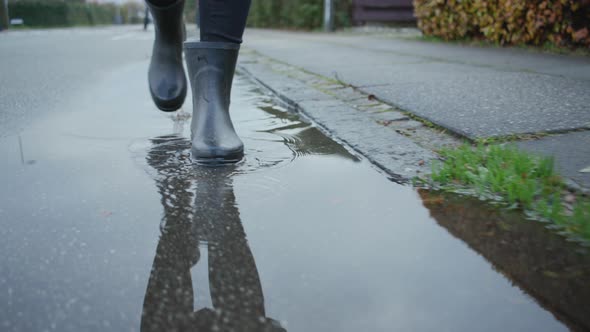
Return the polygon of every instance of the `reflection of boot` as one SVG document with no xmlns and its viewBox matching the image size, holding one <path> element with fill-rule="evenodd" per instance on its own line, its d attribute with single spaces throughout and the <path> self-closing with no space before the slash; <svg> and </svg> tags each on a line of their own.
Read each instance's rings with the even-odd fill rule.
<svg viewBox="0 0 590 332">
<path fill-rule="evenodd" d="M 243 144 L 236 133 L 229 114 L 230 94 L 239 48 L 239 44 L 219 42 L 186 42 L 185 47 L 185 54 L 193 96 L 193 115 L 191 128 L 192 146 L 192 155 L 197 162 L 209 164 L 238 162 L 243 156 Z"/>
<path fill-rule="evenodd" d="M 182 45 L 184 38 L 184 34 L 182 17 L 184 5 L 184 0 L 179 0 L 168 6 L 158 6 L 149 0 L 146 3 L 152 15 L 153 21 L 155 28 L 155 40 L 148 75 L 148 79 L 151 95 L 157 107 L 163 111 L 175 111 L 181 107 L 186 97 L 187 84 L 182 62 Z"/>
</svg>

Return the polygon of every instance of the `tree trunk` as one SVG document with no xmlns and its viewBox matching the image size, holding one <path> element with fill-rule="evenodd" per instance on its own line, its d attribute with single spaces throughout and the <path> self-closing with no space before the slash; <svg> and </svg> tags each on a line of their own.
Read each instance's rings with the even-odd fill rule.
<svg viewBox="0 0 590 332">
<path fill-rule="evenodd" d="M 0 0 L 0 30 L 2 30 L 7 29 L 9 25 L 8 8 L 8 0 Z"/>
</svg>

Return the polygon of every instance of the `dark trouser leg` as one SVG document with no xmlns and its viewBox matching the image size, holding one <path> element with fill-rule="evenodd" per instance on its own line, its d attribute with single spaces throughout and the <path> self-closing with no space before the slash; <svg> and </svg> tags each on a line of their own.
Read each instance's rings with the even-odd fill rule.
<svg viewBox="0 0 590 332">
<path fill-rule="evenodd" d="M 199 12 L 201 25 L 200 28 L 200 37 L 201 41 L 219 42 L 241 43 L 250 6 L 251 0 L 199 0 Z"/>
</svg>

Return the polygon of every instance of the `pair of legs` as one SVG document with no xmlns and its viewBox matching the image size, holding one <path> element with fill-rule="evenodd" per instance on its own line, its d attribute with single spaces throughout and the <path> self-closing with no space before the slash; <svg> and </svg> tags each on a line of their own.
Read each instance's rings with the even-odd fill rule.
<svg viewBox="0 0 590 332">
<path fill-rule="evenodd" d="M 200 41 L 241 43 L 251 1 L 249 0 L 187 0 L 190 1 L 199 1 L 199 12 L 201 25 L 200 36 Z M 173 5 L 180 1 L 176 0 L 147 0 L 150 5 L 161 7 L 165 7 Z"/>
<path fill-rule="evenodd" d="M 182 58 L 183 42 L 193 98 L 193 114 L 191 127 L 192 155 L 197 162 L 207 164 L 230 163 L 239 161 L 243 156 L 243 144 L 235 132 L 229 113 L 230 94 L 239 48 L 242 38 L 250 5 L 250 0 L 199 0 L 200 28 L 200 41 L 184 42 L 185 32 L 182 16 L 185 0 L 145 0 L 153 18 L 156 34 L 148 78 L 151 94 L 156 106 L 163 111 L 175 111 L 182 106 L 187 93 L 187 80 L 185 76 Z"/>
</svg>

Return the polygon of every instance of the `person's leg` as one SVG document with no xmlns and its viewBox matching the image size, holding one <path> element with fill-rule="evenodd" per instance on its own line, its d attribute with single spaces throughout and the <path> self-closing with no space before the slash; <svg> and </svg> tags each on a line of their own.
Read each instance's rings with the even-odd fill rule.
<svg viewBox="0 0 590 332">
<path fill-rule="evenodd" d="M 163 111 L 175 111 L 181 107 L 186 96 L 187 84 L 182 61 L 182 44 L 184 40 L 184 31 L 182 18 L 184 5 L 184 0 L 146 0 L 146 4 L 151 13 L 155 29 L 155 40 L 153 48 L 151 61 L 148 74 L 148 79 L 151 96 L 158 108 Z"/>
<path fill-rule="evenodd" d="M 199 13 L 201 22 L 200 37 L 201 41 L 216 42 L 222 42 L 241 43 L 250 6 L 251 0 L 200 0 L 199 5 Z"/>
<path fill-rule="evenodd" d="M 238 162 L 243 156 L 243 144 L 236 133 L 229 114 L 230 94 L 238 53 L 248 14 L 250 4 L 250 0 L 200 0 L 199 9 L 201 21 L 200 32 L 201 42 L 185 42 L 185 58 L 187 63 L 193 95 L 193 114 L 191 127 L 192 153 L 193 158 L 199 163 L 212 164 Z"/>
</svg>

